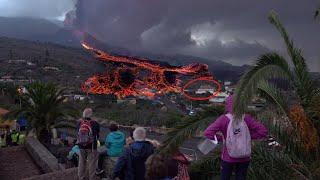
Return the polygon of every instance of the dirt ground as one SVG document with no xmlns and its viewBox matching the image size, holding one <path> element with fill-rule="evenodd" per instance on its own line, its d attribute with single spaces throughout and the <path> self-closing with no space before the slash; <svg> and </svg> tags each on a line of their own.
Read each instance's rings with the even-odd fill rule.
<svg viewBox="0 0 320 180">
<path fill-rule="evenodd" d="M 12 147 L 0 148 L 0 179 L 3 180 L 19 180 L 23 178 L 31 177 L 32 176 L 41 174 L 40 170 L 26 151 L 23 146 L 18 146 L 16 147 Z"/>
</svg>

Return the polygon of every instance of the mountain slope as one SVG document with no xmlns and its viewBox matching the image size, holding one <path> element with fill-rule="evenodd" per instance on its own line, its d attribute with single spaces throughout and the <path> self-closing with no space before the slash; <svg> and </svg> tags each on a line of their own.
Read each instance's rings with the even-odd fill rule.
<svg viewBox="0 0 320 180">
<path fill-rule="evenodd" d="M 79 40 L 76 36 L 72 30 L 62 28 L 56 23 L 41 19 L 23 18 L 12 18 L 0 17 L 0 36 L 10 37 L 34 41 L 47 42 L 51 42 L 65 46 L 81 48 Z M 184 65 L 192 63 L 203 63 L 208 65 L 209 69 L 212 73 L 217 79 L 225 81 L 226 80 L 237 81 L 241 74 L 246 70 L 247 66 L 234 66 L 228 63 L 222 61 L 202 58 L 190 56 L 182 55 L 162 55 L 154 54 L 143 52 L 131 52 L 125 49 L 118 47 L 116 47 L 94 40 L 98 47 L 107 51 L 111 53 L 121 55 L 143 57 L 148 59 L 170 63 L 172 65 Z M 88 38 L 95 39 L 90 37 Z"/>
<path fill-rule="evenodd" d="M 0 77 L 5 76 L 12 76 L 13 79 L 31 79 L 57 83 L 64 86 L 69 86 L 79 88 L 82 82 L 94 73 L 103 72 L 105 68 L 104 64 L 95 59 L 88 53 L 82 49 L 67 47 L 51 43 L 45 43 L 28 41 L 2 37 L 0 40 Z M 23 60 L 21 61 L 9 61 L 11 60 Z"/>
</svg>

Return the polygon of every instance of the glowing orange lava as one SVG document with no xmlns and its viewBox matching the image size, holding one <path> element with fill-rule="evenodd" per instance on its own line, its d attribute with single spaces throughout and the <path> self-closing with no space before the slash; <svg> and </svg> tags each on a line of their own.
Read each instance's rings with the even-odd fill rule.
<svg viewBox="0 0 320 180">
<path fill-rule="evenodd" d="M 180 93 L 182 92 L 182 79 L 186 80 L 187 77 L 194 79 L 201 78 L 214 79 L 208 70 L 208 65 L 196 63 L 185 66 L 179 67 L 164 65 L 146 59 L 112 55 L 98 49 L 94 48 L 84 41 L 82 45 L 84 48 L 93 52 L 95 57 L 103 61 L 115 63 L 118 65 L 116 70 L 102 74 L 98 74 L 91 77 L 82 85 L 82 90 L 87 93 L 96 94 L 114 94 L 119 98 L 123 98 L 129 96 L 143 96 L 151 98 L 158 94 L 163 94 L 171 92 Z"/>
</svg>

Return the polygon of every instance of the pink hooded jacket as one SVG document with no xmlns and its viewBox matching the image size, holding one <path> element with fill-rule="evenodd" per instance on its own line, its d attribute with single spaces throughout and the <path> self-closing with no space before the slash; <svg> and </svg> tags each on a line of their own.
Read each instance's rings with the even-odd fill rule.
<svg viewBox="0 0 320 180">
<path fill-rule="evenodd" d="M 228 125 L 230 120 L 224 115 L 222 115 L 216 119 L 204 132 L 204 136 L 210 139 L 213 139 L 217 132 L 221 132 L 225 138 L 227 135 L 227 131 Z M 251 116 L 247 114 L 246 113 L 244 120 L 246 123 L 249 129 L 251 137 L 251 139 L 261 139 L 266 137 L 268 132 L 265 126 L 261 123 L 257 121 Z M 225 146 L 223 148 L 221 157 L 223 161 L 234 163 L 235 162 L 245 162 L 250 161 L 251 157 L 245 158 L 234 158 L 230 157 Z M 228 113 L 232 113 L 233 100 L 233 96 L 232 95 L 227 98 L 226 103 L 226 110 Z M 217 135 L 218 140 L 221 141 L 223 140 L 223 137 Z"/>
</svg>

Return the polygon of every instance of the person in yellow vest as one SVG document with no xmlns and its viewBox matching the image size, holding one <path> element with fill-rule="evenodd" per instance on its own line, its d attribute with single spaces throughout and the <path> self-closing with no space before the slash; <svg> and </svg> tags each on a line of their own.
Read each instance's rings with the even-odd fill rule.
<svg viewBox="0 0 320 180">
<path fill-rule="evenodd" d="M 17 146 L 18 144 L 20 133 L 15 130 L 13 130 L 11 135 L 12 143 L 13 146 Z"/>
<path fill-rule="evenodd" d="M 14 130 L 11 135 L 12 141 L 12 145 L 15 146 L 24 144 L 25 140 L 25 134 L 18 131 Z"/>
<path fill-rule="evenodd" d="M 17 140 L 18 145 L 23 145 L 25 142 L 25 137 L 26 137 L 24 133 L 20 133 L 18 137 L 18 142 Z"/>
</svg>

